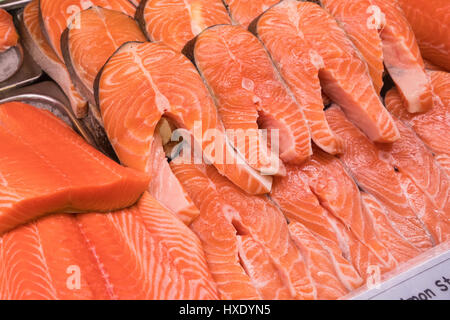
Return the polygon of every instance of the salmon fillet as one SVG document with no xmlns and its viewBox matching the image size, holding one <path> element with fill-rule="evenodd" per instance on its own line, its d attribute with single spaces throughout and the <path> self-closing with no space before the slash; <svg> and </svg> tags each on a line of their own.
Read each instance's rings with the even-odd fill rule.
<svg viewBox="0 0 450 320">
<path fill-rule="evenodd" d="M 408 195 L 403 189 L 400 176 L 395 170 L 394 166 L 390 164 L 384 153 L 380 150 L 357 128 L 347 119 L 339 107 L 335 105 L 326 110 L 327 120 L 334 132 L 345 141 L 345 151 L 340 157 L 347 169 L 358 184 L 362 189 L 376 197 L 389 210 L 389 218 L 401 235 L 417 248 L 421 250 L 425 250 L 431 247 L 433 243 L 430 233 L 426 228 L 423 221 L 418 217 L 418 212 L 416 212 L 410 207 Z"/>
<path fill-rule="evenodd" d="M 202 242 L 210 269 L 221 293 L 223 299 L 272 299 L 278 296 L 292 297 L 298 299 L 312 299 L 317 298 L 317 293 L 311 279 L 306 270 L 303 258 L 289 235 L 287 223 L 283 216 L 275 206 L 269 202 L 265 196 L 250 196 L 241 191 L 224 177 L 220 175 L 214 167 L 210 166 L 179 163 L 175 160 L 171 162 L 171 167 L 177 177 L 185 187 L 202 214 L 190 225 Z M 270 258 L 271 265 L 264 266 L 260 263 L 255 263 L 254 258 L 263 260 L 265 256 Z M 261 255 L 255 256 L 254 245 L 263 248 Z M 280 285 L 277 290 L 272 289 L 276 284 Z M 263 271 L 266 280 L 261 282 Z"/>
<path fill-rule="evenodd" d="M 149 181 L 148 177 L 136 171 L 120 166 L 90 146 L 64 123 L 49 112 L 18 102 L 13 102 L 0 105 L 0 152 L 2 160 L 0 166 L 0 234 L 28 221 L 48 213 L 65 212 L 107 211 L 120 209 L 134 204 L 146 189 Z M 30 123 L 34 124 L 31 129 Z"/>
<path fill-rule="evenodd" d="M 72 82 L 66 66 L 60 60 L 48 43 L 41 29 L 39 18 L 39 0 L 33 0 L 24 8 L 21 27 L 21 32 L 25 46 L 31 54 L 36 62 L 52 79 L 56 81 L 70 101 L 71 108 L 77 118 L 84 118 L 87 114 L 87 102 L 79 93 Z"/>
<path fill-rule="evenodd" d="M 445 72 L 429 71 L 431 77 L 433 90 L 435 94 L 435 102 L 433 108 L 425 113 L 417 114 L 411 114 L 407 112 L 403 104 L 397 89 L 393 88 L 386 95 L 385 101 L 386 107 L 390 112 L 404 123 L 413 129 L 418 136 L 434 154 L 436 160 L 446 172 L 448 178 L 450 175 L 450 142 L 444 133 L 450 131 L 450 74 Z"/>
<path fill-rule="evenodd" d="M 421 52 L 424 57 L 432 62 L 450 72 L 450 25 L 447 23 L 450 19 L 450 3 L 446 0 L 433 0 L 432 2 L 425 0 L 398 0 L 398 1 L 414 31 L 414 33 L 418 41 Z"/>
<path fill-rule="evenodd" d="M 329 257 L 326 249 L 322 245 L 320 241 L 304 226 L 300 223 L 296 222 L 289 223 L 289 230 L 296 244 L 300 249 L 305 259 L 307 267 L 308 268 L 317 290 L 318 299 L 325 300 L 337 299 L 343 296 L 349 292 L 340 281 L 335 271 L 333 262 Z"/>
<path fill-rule="evenodd" d="M 328 153 L 337 154 L 343 150 L 342 142 L 331 130 L 324 115 L 321 87 L 331 100 L 342 105 L 348 117 L 374 141 L 381 142 L 391 142 L 399 139 L 399 133 L 391 117 L 382 104 L 374 88 L 368 72 L 367 64 L 363 61 L 352 43 L 334 19 L 323 9 L 316 4 L 308 2 L 299 2 L 292 0 L 288 0 L 274 6 L 263 14 L 258 21 L 256 29 L 258 35 L 270 53 L 280 72 L 302 107 L 310 128 L 313 140 L 320 148 Z"/>
<path fill-rule="evenodd" d="M 0 238 L 0 296 L 2 300 L 33 299 L 206 299 L 217 299 L 217 294 L 215 285 L 207 268 L 205 259 L 199 241 L 192 232 L 168 211 L 162 207 L 148 194 L 144 194 L 138 204 L 130 209 L 106 214 L 87 213 L 76 216 L 67 214 L 57 214 L 48 216 L 9 232 Z"/>
<path fill-rule="evenodd" d="M 73 21 L 63 33 L 61 37 L 61 48 L 65 63 L 77 88 L 92 105 L 96 105 L 93 92 L 94 81 L 98 73 L 111 55 L 124 43 L 130 41 L 146 41 L 145 37 L 139 28 L 138 24 L 132 18 L 125 14 L 118 11 L 106 9 L 99 7 L 92 7 L 78 13 L 74 16 Z"/>
<path fill-rule="evenodd" d="M 230 18 L 221 0 L 145 0 L 140 3 L 136 17 L 147 36 L 150 40 L 156 42 L 161 41 L 177 51 L 181 51 L 188 42 L 207 28 L 219 24 L 231 24 Z"/>
<path fill-rule="evenodd" d="M 214 96 L 220 115 L 228 134 L 229 138 L 240 152 L 245 155 L 247 162 L 257 170 L 280 173 L 283 169 L 282 163 L 274 157 L 279 157 L 285 162 L 301 163 L 312 154 L 309 130 L 302 110 L 284 84 L 261 43 L 249 32 L 238 26 L 230 26 L 224 25 L 210 28 L 198 36 L 195 45 L 194 54 L 196 65 Z M 271 136 L 273 128 L 278 130 L 277 146 L 273 140 L 271 146 L 267 151 L 267 141 Z M 259 128 L 267 130 L 267 139 L 263 138 Z"/>
<path fill-rule="evenodd" d="M 382 78 L 384 69 L 383 62 L 391 77 L 397 85 L 409 112 L 413 113 L 422 112 L 431 109 L 433 103 L 431 87 L 429 78 L 425 71 L 424 64 L 414 34 L 397 1 L 385 0 L 323 0 L 322 4 L 340 23 L 364 58 L 367 62 L 377 93 L 381 91 L 383 82 Z"/>
<path fill-rule="evenodd" d="M 152 157 L 150 153 L 154 138 L 155 128 L 163 115 L 167 116 L 178 128 L 182 128 L 186 134 L 183 138 L 189 141 L 192 137 L 196 146 L 205 153 L 203 160 L 213 163 L 216 168 L 242 189 L 253 194 L 267 193 L 271 187 L 271 177 L 261 175 L 249 166 L 241 156 L 235 151 L 227 140 L 213 100 L 192 63 L 186 57 L 161 43 L 126 43 L 108 61 L 99 75 L 96 88 L 96 97 L 101 110 L 106 131 L 111 142 L 122 163 L 143 172 L 149 172 L 148 164 Z M 177 133 L 179 138 L 182 134 L 180 129 Z"/>
<path fill-rule="evenodd" d="M 12 16 L 5 10 L 0 8 L 0 53 L 8 49 L 17 45 L 19 38 L 16 30 L 14 25 Z"/>
<path fill-rule="evenodd" d="M 91 0 L 87 1 L 81 0 L 39 0 L 40 12 L 43 30 L 42 30 L 51 46 L 62 62 L 64 60 L 61 49 L 60 42 L 61 36 L 65 29 L 69 26 L 73 19 L 80 11 L 85 10 L 93 6 L 99 6 L 103 8 L 120 11 L 134 18 L 136 8 L 132 3 L 127 0 Z M 76 29 L 82 21 L 76 19 L 73 23 Z"/>
<path fill-rule="evenodd" d="M 286 165 L 287 173 L 285 177 L 275 177 L 273 186 L 270 196 L 272 200 L 281 210 L 288 220 L 292 222 L 296 221 L 301 223 L 305 226 L 321 241 L 322 245 L 327 251 L 334 264 L 335 271 L 341 281 L 350 292 L 362 285 L 362 276 L 365 277 L 366 270 L 358 264 L 358 260 L 354 260 L 355 264 L 352 263 L 352 257 L 357 257 L 358 252 L 352 252 L 348 242 L 343 234 L 347 234 L 347 238 L 353 237 L 339 221 L 324 208 L 320 204 L 317 198 L 312 192 L 307 183 L 304 181 L 300 171 L 297 166 Z"/>
<path fill-rule="evenodd" d="M 281 0 L 260 0 L 256 1 L 248 0 L 223 0 L 227 7 L 230 13 L 231 17 L 236 24 L 240 24 L 243 28 L 248 28 L 251 23 L 252 22 L 265 11 L 280 1 Z"/>
</svg>

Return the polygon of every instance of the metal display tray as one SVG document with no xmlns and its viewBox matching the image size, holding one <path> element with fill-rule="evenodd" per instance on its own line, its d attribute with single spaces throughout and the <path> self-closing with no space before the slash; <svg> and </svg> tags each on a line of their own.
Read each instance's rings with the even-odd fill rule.
<svg viewBox="0 0 450 320">
<path fill-rule="evenodd" d="M 0 0 L 0 8 L 7 10 L 10 10 L 24 7 L 32 0 Z"/>
</svg>

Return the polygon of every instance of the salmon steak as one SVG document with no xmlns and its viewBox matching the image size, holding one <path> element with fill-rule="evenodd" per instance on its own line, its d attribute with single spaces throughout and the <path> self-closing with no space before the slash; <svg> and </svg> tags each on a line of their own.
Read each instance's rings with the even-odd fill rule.
<svg viewBox="0 0 450 320">
<path fill-rule="evenodd" d="M 92 7 L 76 14 L 72 22 L 63 33 L 61 37 L 61 48 L 65 63 L 72 77 L 74 83 L 91 105 L 95 105 L 95 101 L 93 91 L 94 82 L 98 73 L 111 55 L 124 43 L 130 41 L 146 41 L 145 37 L 139 28 L 138 24 L 129 16 L 119 11 L 111 10 L 98 7 Z"/>
<path fill-rule="evenodd" d="M 448 72 L 450 71 L 450 25 L 447 23 L 450 19 L 450 3 L 445 0 L 433 0 L 432 2 L 425 0 L 397 0 L 411 26 L 417 39 L 423 57 L 435 64 L 443 68 Z"/>
<path fill-rule="evenodd" d="M 322 0 L 323 5 L 340 23 L 367 62 L 376 90 L 379 94 L 383 84 L 383 78 L 384 64 L 391 77 L 395 82 L 409 112 L 414 113 L 428 111 L 433 105 L 430 80 L 425 71 L 425 67 L 412 29 L 405 17 L 403 12 L 397 1 L 385 0 Z"/>
<path fill-rule="evenodd" d="M 187 140 L 205 153 L 203 160 L 213 164 L 219 171 L 242 189 L 251 194 L 267 193 L 271 187 L 271 176 L 263 175 L 250 167 L 231 145 L 228 141 L 213 100 L 193 64 L 184 56 L 162 43 L 126 43 L 111 57 L 97 77 L 96 87 L 96 100 L 101 112 L 107 134 L 121 162 L 125 165 L 149 174 L 149 162 L 152 158 L 151 152 L 156 127 L 164 115 L 174 123 L 179 130 L 172 138 L 176 141 L 182 138 Z"/>
<path fill-rule="evenodd" d="M 304 259 L 289 234 L 287 223 L 280 211 L 263 196 L 259 195 L 249 196 L 221 175 L 213 166 L 190 164 L 185 164 L 175 159 L 169 164 L 177 177 L 184 186 L 201 212 L 199 217 L 192 223 L 191 228 L 195 232 L 202 242 L 208 264 L 223 299 L 317 299 L 317 292 L 307 271 Z"/>
<path fill-rule="evenodd" d="M 273 5 L 277 4 L 281 0 L 260 0 L 256 1 L 250 0 L 223 0 L 227 7 L 230 13 L 231 17 L 235 23 L 240 25 L 245 28 L 248 28 L 252 22 Z"/>
<path fill-rule="evenodd" d="M 136 18 L 149 39 L 155 42 L 161 41 L 177 51 L 182 51 L 186 44 L 205 29 L 214 25 L 223 24 L 231 24 L 230 18 L 221 0 L 142 0 L 137 11 Z"/>
<path fill-rule="evenodd" d="M 417 248 L 423 251 L 433 246 L 436 242 L 436 238 L 432 236 L 430 227 L 438 227 L 426 223 L 428 219 L 433 219 L 434 213 L 430 212 L 423 213 L 414 210 L 410 204 L 411 196 L 408 192 L 403 189 L 403 175 L 399 173 L 397 168 L 389 161 L 389 155 L 385 151 L 381 150 L 374 144 L 356 127 L 347 119 L 342 111 L 338 106 L 334 105 L 326 111 L 327 118 L 332 128 L 346 143 L 346 151 L 339 157 L 360 187 L 365 191 L 376 197 L 382 204 L 388 208 L 389 214 L 389 218 L 403 237 Z M 389 180 L 389 184 L 385 183 Z"/>
<path fill-rule="evenodd" d="M 392 118 L 383 105 L 379 98 L 371 80 L 366 62 L 362 60 L 359 53 L 332 16 L 315 3 L 287 0 L 275 5 L 261 16 L 256 24 L 255 31 L 271 55 L 278 69 L 302 108 L 309 125 L 313 141 L 323 150 L 334 155 L 343 151 L 342 141 L 333 132 L 327 122 L 323 109 L 323 103 L 321 89 L 333 101 L 340 104 L 349 118 L 374 141 L 386 143 L 396 141 L 399 137 L 399 133 Z M 358 82 L 358 86 L 353 85 Z"/>
<path fill-rule="evenodd" d="M 274 158 L 279 156 L 283 161 L 293 163 L 301 163 L 312 154 L 310 132 L 301 108 L 283 82 L 263 46 L 256 37 L 239 26 L 228 26 L 224 25 L 209 28 L 197 37 L 193 54 L 197 67 L 217 102 L 218 110 L 229 137 L 239 151 L 246 156 L 247 162 L 257 170 L 265 170 L 270 169 L 278 173 L 283 170 L 282 165 L 276 166 L 280 161 Z M 273 129 L 277 130 L 279 137 L 271 140 Z M 259 129 L 265 129 L 267 138 L 264 139 Z M 267 140 L 273 142 L 268 151 Z"/>
<path fill-rule="evenodd" d="M 134 170 L 122 167 L 90 146 L 64 123 L 49 112 L 18 102 L 13 102 L 0 105 L 0 146 L 2 158 L 0 169 L 1 184 L 0 189 L 0 234 L 28 221 L 43 215 L 56 212 L 86 212 L 98 211 L 102 212 L 120 209 L 134 204 L 146 189 L 150 179 L 147 176 Z M 33 123 L 33 128 L 27 125 Z"/>
<path fill-rule="evenodd" d="M 78 118 L 84 118 L 87 114 L 87 102 L 79 93 L 72 82 L 66 66 L 60 60 L 52 48 L 47 41 L 41 29 L 39 18 L 39 0 L 33 0 L 24 8 L 20 29 L 24 44 L 28 51 L 32 54 L 33 58 L 39 65 L 62 89 L 70 101 L 71 108 L 74 114 Z"/>
<path fill-rule="evenodd" d="M 19 37 L 14 25 L 12 16 L 5 10 L 0 8 L 0 53 L 5 51 L 8 49 L 17 45 Z"/>
<path fill-rule="evenodd" d="M 433 90 L 436 98 L 433 108 L 425 113 L 415 114 L 408 113 L 396 88 L 391 89 L 386 95 L 385 101 L 386 107 L 390 112 L 404 123 L 413 129 L 417 135 L 433 153 L 436 160 L 445 171 L 448 177 L 450 177 L 450 141 L 444 133 L 450 131 L 450 74 L 445 72 L 436 71 L 429 72 L 431 77 Z"/>
<path fill-rule="evenodd" d="M 63 214 L 54 214 L 17 228 L 3 235 L 0 239 L 0 299 L 5 300 L 30 299 L 36 300 L 53 299 L 71 300 L 103 299 L 217 299 L 216 286 L 207 267 L 203 251 L 196 236 L 174 216 L 146 192 L 136 206 L 127 209 L 110 213 L 89 213 L 77 215 Z M 20 273 L 20 278 L 13 276 Z"/>
<path fill-rule="evenodd" d="M 137 9 L 129 0 L 67 0 L 39 0 L 40 17 L 42 24 L 42 30 L 46 37 L 49 43 L 62 62 L 64 60 L 61 49 L 60 41 L 62 33 L 72 22 L 75 29 L 79 27 L 80 20 L 72 21 L 74 18 L 80 11 L 85 10 L 93 6 L 99 6 L 106 9 L 116 10 L 124 13 L 133 18 Z"/>
</svg>

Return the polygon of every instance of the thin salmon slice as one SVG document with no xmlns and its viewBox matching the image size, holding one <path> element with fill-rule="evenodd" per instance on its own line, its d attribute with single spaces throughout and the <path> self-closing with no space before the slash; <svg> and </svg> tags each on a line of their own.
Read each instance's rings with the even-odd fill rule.
<svg viewBox="0 0 450 320">
<path fill-rule="evenodd" d="M 435 64 L 440 66 L 450 72 L 450 25 L 447 23 L 450 19 L 450 3 L 446 0 L 435 0 L 431 2 L 426 0 L 398 0 L 399 4 L 403 10 L 405 15 L 413 29 L 423 56 Z"/>
<path fill-rule="evenodd" d="M 365 191 L 376 197 L 389 211 L 389 218 L 401 235 L 417 248 L 421 250 L 425 250 L 431 247 L 433 243 L 430 233 L 419 218 L 417 214 L 409 205 L 409 200 L 402 188 L 402 183 L 400 177 L 395 170 L 394 166 L 389 163 L 389 159 L 385 159 L 386 156 L 357 128 L 348 120 L 338 106 L 334 105 L 326 111 L 327 120 L 334 132 L 344 140 L 346 149 L 340 158 L 359 186 Z M 389 181 L 388 185 L 385 181 Z"/>
<path fill-rule="evenodd" d="M 283 170 L 282 163 L 273 157 L 280 157 L 284 162 L 301 163 L 312 154 L 309 129 L 302 111 L 281 79 L 263 46 L 254 35 L 238 26 L 228 26 L 224 25 L 209 28 L 198 36 L 195 44 L 194 55 L 197 66 L 217 102 L 219 113 L 226 129 L 230 140 L 234 142 L 236 147 L 246 158 L 249 164 L 258 170 L 272 170 L 279 173 Z M 273 128 L 278 130 L 277 147 L 275 147 L 275 139 L 271 139 L 271 148 L 267 150 L 267 139 L 263 139 L 259 128 L 267 130 L 267 138 L 271 137 Z"/>
<path fill-rule="evenodd" d="M 372 251 L 384 265 L 385 269 L 391 269 L 395 267 L 397 263 L 389 251 L 377 236 L 372 221 L 363 208 L 361 197 L 358 187 L 354 181 L 348 174 L 341 163 L 338 159 L 321 151 L 322 150 L 316 149 L 311 160 L 302 165 L 300 168 L 301 173 L 311 189 L 318 199 L 321 205 L 329 212 L 339 219 L 356 237 L 360 241 Z"/>
<path fill-rule="evenodd" d="M 420 250 L 417 249 L 400 234 L 399 234 L 390 220 L 387 209 L 374 197 L 368 193 L 362 192 L 361 194 L 363 206 L 367 213 L 367 217 L 371 219 L 377 236 L 386 246 L 395 259 L 400 264 L 405 263 L 420 254 Z"/>
<path fill-rule="evenodd" d="M 179 219 L 147 193 L 146 192 L 136 206 L 125 210 L 108 214 L 83 214 L 78 216 L 81 231 L 88 240 L 91 250 L 98 262 L 115 298 L 120 299 L 172 300 L 184 299 L 191 300 L 218 299 L 216 286 L 208 269 L 204 253 L 199 240 Z"/>
<path fill-rule="evenodd" d="M 307 266 L 317 289 L 317 295 L 319 300 L 326 300 L 337 299 L 344 296 L 348 291 L 339 279 L 336 273 L 333 262 L 329 257 L 327 250 L 322 245 L 320 241 L 304 226 L 300 223 L 296 222 L 289 223 L 289 230 L 296 244 L 300 249 L 306 261 Z"/>
<path fill-rule="evenodd" d="M 269 255 L 265 251 L 263 247 L 250 236 L 246 235 L 241 236 L 237 236 L 237 238 L 239 257 L 244 267 L 246 272 L 251 278 L 253 283 L 263 299 L 268 300 L 287 300 L 293 298 L 290 292 L 284 285 L 280 275 L 276 267 L 272 262 Z"/>
<path fill-rule="evenodd" d="M 383 0 L 325 0 L 321 3 L 341 24 L 368 64 L 370 73 L 378 93 L 381 91 L 384 67 L 383 62 L 391 77 L 397 85 L 409 112 L 413 113 L 422 112 L 431 109 L 433 103 L 431 87 L 429 78 L 425 71 L 425 67 L 413 32 L 397 1 Z"/>
<path fill-rule="evenodd" d="M 425 113 L 417 114 L 409 114 L 403 104 L 400 96 L 396 88 L 391 89 L 387 94 L 385 99 L 386 107 L 392 114 L 401 120 L 407 125 L 412 128 L 419 137 L 435 155 L 436 159 L 443 169 L 445 169 L 448 177 L 450 176 L 450 142 L 444 133 L 450 131 L 450 74 L 445 72 L 431 71 L 430 73 L 433 90 L 436 96 L 436 100 L 432 109 Z"/>
<path fill-rule="evenodd" d="M 145 0 L 140 3 L 136 17 L 147 36 L 152 41 L 161 41 L 180 53 L 187 43 L 207 28 L 219 24 L 231 24 L 230 18 L 221 0 Z"/>
<path fill-rule="evenodd" d="M 275 5 L 261 16 L 256 27 L 256 32 L 270 53 L 280 72 L 302 107 L 310 128 L 313 140 L 320 148 L 328 153 L 337 154 L 343 150 L 342 142 L 331 130 L 324 115 L 321 87 L 331 100 L 342 105 L 348 117 L 374 141 L 381 142 L 393 142 L 399 138 L 399 133 L 390 115 L 385 109 L 375 90 L 368 71 L 367 65 L 346 35 L 331 15 L 315 3 L 288 0 Z"/>
<path fill-rule="evenodd" d="M 267 193 L 271 187 L 271 176 L 263 176 L 249 166 L 243 157 L 238 154 L 227 140 L 224 129 L 217 112 L 214 102 L 196 69 L 186 57 L 161 43 L 126 43 L 109 60 L 98 77 L 96 95 L 101 111 L 106 131 L 117 154 L 122 163 L 137 170 L 150 173 L 147 167 L 152 156 L 150 153 L 154 139 L 155 128 L 163 115 L 173 121 L 178 128 L 183 128 L 188 135 L 182 138 L 189 139 L 193 138 L 194 142 L 205 154 L 203 159 L 213 164 L 218 170 L 246 192 L 254 194 Z"/>
<path fill-rule="evenodd" d="M 12 16 L 5 10 L 0 8 L 0 52 L 6 51 L 8 49 L 17 45 L 19 37 L 14 25 Z"/>
<path fill-rule="evenodd" d="M 87 102 L 79 93 L 72 82 L 66 66 L 62 63 L 52 48 L 51 48 L 42 32 L 39 19 L 39 0 L 32 0 L 25 8 L 23 12 L 23 22 L 21 28 L 21 33 L 26 47 L 33 57 L 33 58 L 39 65 L 52 79 L 56 81 L 69 99 L 72 110 L 77 118 L 84 118 L 87 114 Z"/>
<path fill-rule="evenodd" d="M 149 194 L 144 194 L 139 203 L 132 208 L 112 213 L 103 214 L 89 213 L 76 216 L 68 214 L 57 214 L 45 217 L 24 226 L 19 227 L 0 238 L 0 298 L 5 299 L 129 299 L 217 299 L 217 294 L 215 285 L 207 268 L 205 259 L 199 241 L 194 234 L 167 210 L 162 207 Z"/>
<path fill-rule="evenodd" d="M 272 6 L 281 1 L 279 0 L 261 0 L 257 1 L 247 0 L 224 0 L 224 2 L 228 8 L 230 13 L 231 17 L 236 24 L 239 24 L 245 28 L 248 28 L 250 24 L 264 12 Z"/>
<path fill-rule="evenodd" d="M 99 7 L 92 7 L 88 9 L 80 12 L 75 15 L 72 22 L 64 32 L 61 37 L 61 48 L 65 63 L 77 88 L 90 103 L 95 106 L 95 101 L 93 91 L 94 81 L 98 73 L 111 55 L 124 43 L 130 41 L 147 41 L 135 20 L 122 12 L 106 9 Z"/>
<path fill-rule="evenodd" d="M 159 135 L 155 135 L 154 143 L 152 145 L 152 161 L 148 161 L 151 168 L 148 170 L 153 173 L 152 178 L 150 182 L 149 189 L 150 194 L 155 197 L 158 201 L 170 210 L 183 222 L 188 225 L 200 214 L 200 212 L 191 199 L 182 185 L 178 180 L 172 171 L 166 157 L 162 144 L 162 140 Z"/>
<path fill-rule="evenodd" d="M 122 167 L 99 152 L 89 145 L 63 122 L 49 112 L 18 102 L 11 102 L 0 106 L 1 163 L 0 168 L 0 234 L 30 220 L 48 213 L 61 212 L 111 211 L 130 206 L 136 202 L 148 186 L 149 179 L 146 175 L 130 169 Z M 34 124 L 31 129 L 30 123 Z"/>
<path fill-rule="evenodd" d="M 341 231 L 345 232 L 343 225 L 326 210 L 321 206 L 318 200 L 304 180 L 297 166 L 287 165 L 287 173 L 285 177 L 275 177 L 273 186 L 270 197 L 283 213 L 291 222 L 296 221 L 301 223 L 309 229 L 321 241 L 322 245 L 327 251 L 330 257 L 334 261 L 335 270 L 341 281 L 349 291 L 356 289 L 362 284 L 362 280 L 361 276 L 357 270 L 358 265 L 353 265 L 351 261 L 352 257 L 348 243 L 343 238 Z M 361 275 L 365 276 L 365 270 L 363 270 Z"/>
<path fill-rule="evenodd" d="M 41 19 L 43 28 L 42 30 L 54 51 L 55 51 L 61 61 L 64 60 L 61 49 L 60 42 L 61 36 L 65 29 L 71 24 L 73 19 L 80 11 L 85 10 L 93 6 L 99 6 L 106 9 L 116 10 L 124 13 L 133 18 L 137 9 L 132 3 L 127 0 L 91 0 L 87 1 L 83 0 L 60 0 L 56 1 L 52 0 L 40 0 L 39 3 Z M 73 23 L 74 28 L 78 28 L 82 21 L 76 19 Z"/>
<path fill-rule="evenodd" d="M 290 296 L 297 299 L 312 299 L 317 298 L 316 291 L 306 271 L 303 258 L 289 235 L 287 223 L 283 216 L 273 204 L 264 196 L 250 196 L 246 194 L 218 173 L 214 167 L 209 166 L 177 163 L 176 159 L 170 163 L 175 174 L 185 187 L 201 212 L 200 216 L 190 225 L 202 242 L 212 274 L 216 281 L 223 298 L 229 299 L 256 298 L 267 298 L 266 291 L 279 281 L 277 276 L 281 277 L 283 286 L 274 294 L 280 294 L 288 289 Z M 249 237 L 264 250 L 262 254 L 269 257 L 272 264 L 265 271 L 266 282 L 260 283 L 263 269 L 254 270 L 256 266 L 249 259 L 249 254 L 242 237 Z M 272 272 L 272 266 L 276 267 L 277 273 Z M 262 260 L 262 255 L 257 258 Z"/>
</svg>

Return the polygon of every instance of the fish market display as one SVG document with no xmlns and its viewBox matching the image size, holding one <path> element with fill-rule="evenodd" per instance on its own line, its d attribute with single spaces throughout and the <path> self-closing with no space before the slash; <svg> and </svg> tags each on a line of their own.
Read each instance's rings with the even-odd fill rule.
<svg viewBox="0 0 450 320">
<path fill-rule="evenodd" d="M 381 90 L 384 64 L 391 77 L 397 85 L 409 112 L 413 113 L 426 111 L 431 109 L 433 102 L 430 81 L 425 71 L 424 64 L 412 30 L 397 1 L 385 0 L 325 0 L 321 2 L 341 24 L 358 49 L 366 60 L 377 92 Z"/>
<path fill-rule="evenodd" d="M 368 135 L 371 140 L 379 142 L 393 142 L 399 138 L 399 133 L 393 120 L 380 101 L 372 84 L 365 61 L 361 60 L 360 56 L 344 32 L 330 15 L 316 4 L 308 2 L 299 2 L 292 0 L 286 0 L 266 11 L 260 18 L 257 24 L 256 32 L 267 48 L 284 78 L 302 107 L 310 128 L 313 140 L 320 148 L 333 155 L 343 151 L 342 141 L 332 131 L 328 124 L 324 114 L 321 87 L 331 100 L 340 104 L 348 117 Z"/>
<path fill-rule="evenodd" d="M 138 204 L 131 208 L 111 213 L 87 213 L 76 216 L 67 214 L 57 214 L 46 217 L 11 231 L 0 238 L 0 299 L 169 299 L 217 299 L 216 287 L 206 266 L 204 255 L 199 242 L 192 232 L 148 194 L 144 194 Z"/>
<path fill-rule="evenodd" d="M 49 0 L 9 1 L 0 15 L 0 300 L 189 300 L 182 308 L 167 308 L 167 315 L 212 317 L 221 308 L 199 307 L 190 300 L 314 300 L 399 298 L 422 299 L 419 293 L 421 280 L 439 286 L 439 300 L 449 294 L 440 287 L 432 265 L 444 271 L 450 240 L 450 0 Z M 253 311 L 262 306 L 239 304 Z"/>
<path fill-rule="evenodd" d="M 90 146 L 64 123 L 49 112 L 18 102 L 0 105 L 0 153 L 2 158 L 0 169 L 1 184 L 0 189 L 0 234 L 41 215 L 57 212 L 109 211 L 131 206 L 146 189 L 149 180 L 147 176 L 130 169 L 123 168 Z M 33 123 L 32 128 L 27 124 Z"/>
<path fill-rule="evenodd" d="M 70 101 L 71 107 L 74 113 L 77 118 L 84 118 L 87 114 L 87 102 L 81 96 L 73 84 L 67 69 L 63 62 L 59 59 L 55 52 L 48 43 L 41 29 L 39 18 L 39 0 L 33 0 L 24 8 L 21 25 L 21 29 L 25 47 L 32 54 L 33 58 L 46 73 L 54 80 L 55 80 L 62 89 Z"/>
<path fill-rule="evenodd" d="M 278 162 L 269 158 L 271 150 L 267 151 L 266 141 L 258 135 L 258 128 L 268 129 L 267 135 L 270 140 L 271 129 L 277 129 L 280 133 L 280 143 L 279 148 L 280 158 L 286 162 L 300 163 L 309 157 L 312 153 L 309 131 L 302 110 L 285 86 L 262 45 L 251 33 L 238 26 L 216 26 L 205 31 L 197 38 L 194 51 L 195 61 L 200 72 L 210 89 L 217 103 L 219 113 L 226 129 L 232 131 L 236 137 L 230 134 L 229 138 L 255 169 L 263 170 L 265 165 Z M 243 139 L 259 141 L 253 144 L 257 150 L 248 150 L 249 143 Z M 282 168 L 274 168 L 276 172 Z"/>
<path fill-rule="evenodd" d="M 227 6 L 231 16 L 234 21 L 239 24 L 245 28 L 248 28 L 251 23 L 260 15 L 265 11 L 280 1 L 281 0 L 260 0 L 256 1 L 246 0 L 223 0 Z"/>
<path fill-rule="evenodd" d="M 195 68 L 187 58 L 162 43 L 129 43 L 125 44 L 110 58 L 99 75 L 96 95 L 108 136 L 122 163 L 143 172 L 147 172 L 148 164 L 151 157 L 150 153 L 155 129 L 162 116 L 166 115 L 179 128 L 186 129 L 202 150 L 206 151 L 205 158 L 212 162 L 220 172 L 244 190 L 253 194 L 267 193 L 271 186 L 271 177 L 262 175 L 250 167 L 232 147 L 227 140 L 213 101 Z M 125 95 L 124 87 L 128 88 Z"/>
<path fill-rule="evenodd" d="M 209 27 L 220 24 L 231 24 L 230 18 L 221 0 L 142 0 L 136 16 L 148 38 L 152 41 L 161 41 L 165 43 L 175 50 L 181 51 L 187 43 L 204 30 Z"/>
<path fill-rule="evenodd" d="M 431 1 L 423 0 L 398 0 L 399 4 L 403 10 L 405 15 L 412 27 L 416 38 L 417 38 L 422 55 L 427 59 L 445 69 L 446 71 L 450 71 L 450 27 L 448 23 L 450 19 L 450 2 L 443 0 L 435 0 Z"/>
</svg>

